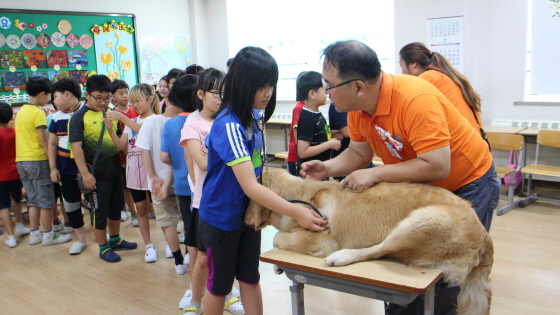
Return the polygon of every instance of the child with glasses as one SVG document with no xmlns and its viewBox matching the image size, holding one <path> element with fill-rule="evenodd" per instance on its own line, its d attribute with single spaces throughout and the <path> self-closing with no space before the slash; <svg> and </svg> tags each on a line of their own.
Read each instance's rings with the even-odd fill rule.
<svg viewBox="0 0 560 315">
<path fill-rule="evenodd" d="M 200 209 L 199 233 L 206 252 L 208 264 L 212 263 L 206 285 L 207 291 L 203 299 L 204 314 L 223 314 L 226 297 L 231 290 L 234 278 L 238 278 L 241 289 L 241 299 L 247 314 L 263 314 L 262 296 L 260 286 L 259 262 L 261 233 L 243 222 L 243 215 L 250 198 L 267 208 L 292 217 L 298 221 L 302 227 L 317 231 L 325 230 L 327 221 L 315 214 L 311 210 L 291 204 L 257 182 L 257 177 L 261 176 L 262 156 L 262 133 L 255 118 L 253 110 L 265 110 L 265 121 L 273 114 L 276 103 L 276 86 L 278 78 L 278 66 L 272 56 L 263 49 L 255 47 L 245 47 L 237 54 L 230 69 L 218 91 L 223 91 L 222 103 L 214 116 L 214 122 L 205 142 L 208 149 L 207 162 L 207 174 L 203 185 Z"/>
<path fill-rule="evenodd" d="M 341 140 L 331 137 L 330 131 L 325 118 L 319 110 L 319 107 L 325 105 L 327 100 L 327 95 L 323 86 L 322 75 L 314 71 L 306 71 L 299 74 L 296 83 L 297 96 L 302 99 L 305 104 L 300 114 L 298 122 L 294 129 L 297 135 L 297 144 L 298 166 L 307 161 L 316 160 L 325 161 L 330 159 L 331 149 L 337 151 L 341 148 Z"/>
<path fill-rule="evenodd" d="M 156 96 L 149 85 L 145 84 L 140 84 L 133 87 L 130 92 L 131 103 L 135 110 L 139 116 L 132 119 L 127 117 L 123 114 L 115 111 L 107 114 L 108 121 L 120 121 L 124 122 L 126 126 L 120 138 L 117 138 L 114 131 L 110 131 L 110 135 L 116 139 L 117 147 L 125 152 L 127 157 L 126 166 L 126 188 L 130 189 L 131 195 L 136 207 L 138 218 L 139 228 L 146 247 L 145 262 L 149 263 L 157 261 L 157 251 L 151 240 L 149 224 L 148 212 L 151 208 L 151 201 L 150 188 L 148 178 L 148 174 L 142 160 L 140 148 L 136 144 L 138 135 L 145 120 L 152 115 L 159 114 L 159 104 Z"/>
<path fill-rule="evenodd" d="M 202 313 L 201 303 L 202 295 L 208 272 L 206 257 L 206 249 L 202 243 L 198 231 L 200 202 L 202 195 L 203 184 L 207 171 L 207 159 L 205 141 L 214 121 L 214 115 L 222 103 L 220 89 L 225 74 L 217 69 L 209 68 L 200 73 L 197 87 L 195 104 L 199 111 L 190 115 L 181 132 L 181 144 L 185 149 L 189 165 L 194 165 L 189 169 L 195 185 L 190 224 L 186 234 L 186 244 L 191 254 L 191 289 L 187 291 L 179 306 L 188 315 L 197 315 Z M 234 296 L 230 292 L 226 297 L 225 308 L 234 314 L 245 314 L 244 310 L 238 295 Z"/>
<path fill-rule="evenodd" d="M 115 140 L 111 135 L 120 135 L 122 131 L 117 121 L 104 120 L 105 112 L 111 113 L 111 110 L 107 108 L 111 100 L 111 81 L 106 75 L 94 75 L 88 78 L 85 95 L 87 103 L 71 116 L 69 124 L 69 140 L 77 167 L 82 176 L 85 187 L 94 190 L 90 195 L 93 207 L 90 213 L 90 217 L 93 231 L 100 248 L 99 258 L 108 262 L 116 262 L 122 259 L 115 251 L 136 249 L 137 244 L 123 240 L 120 236 L 120 212 L 124 206 L 124 187 L 122 175 L 120 170 L 119 149 L 115 144 Z M 106 127 L 102 137 L 98 159 L 91 175 L 86 164 L 92 165 L 99 141 L 103 123 Z M 110 237 L 107 241 L 107 227 Z"/>
</svg>

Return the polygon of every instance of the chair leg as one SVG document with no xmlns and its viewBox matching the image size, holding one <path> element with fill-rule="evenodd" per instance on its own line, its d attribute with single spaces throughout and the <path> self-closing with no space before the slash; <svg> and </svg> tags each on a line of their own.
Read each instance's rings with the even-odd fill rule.
<svg viewBox="0 0 560 315">
<path fill-rule="evenodd" d="M 515 186 L 514 178 L 514 174 L 512 174 L 508 176 L 510 176 L 510 180 L 507 186 L 508 192 L 507 201 L 508 199 L 508 204 L 505 206 L 498 209 L 497 210 L 497 215 L 500 216 L 520 206 L 520 201 L 514 202 L 514 184 Z"/>
<path fill-rule="evenodd" d="M 526 207 L 528 205 L 536 200 L 536 199 L 531 197 L 532 193 L 531 194 L 532 178 L 532 174 L 529 174 L 527 186 L 527 198 L 521 201 L 519 205 L 522 208 Z"/>
</svg>

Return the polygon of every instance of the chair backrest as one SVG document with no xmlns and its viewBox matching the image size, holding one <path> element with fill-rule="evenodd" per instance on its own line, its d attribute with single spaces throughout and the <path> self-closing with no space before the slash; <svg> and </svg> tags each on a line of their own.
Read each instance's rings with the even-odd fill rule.
<svg viewBox="0 0 560 315">
<path fill-rule="evenodd" d="M 540 130 L 538 133 L 537 138 L 537 142 L 535 158 L 535 164 L 539 164 L 540 148 L 541 145 L 560 148 L 560 131 L 546 130 Z"/>
<path fill-rule="evenodd" d="M 519 151 L 524 148 L 524 138 L 522 135 L 507 133 L 496 133 L 490 132 L 485 134 L 490 144 L 490 147 L 502 150 L 510 150 Z"/>
<path fill-rule="evenodd" d="M 538 145 L 542 145 L 554 147 L 559 147 L 560 149 L 560 131 L 544 130 L 540 130 L 538 133 L 537 140 Z"/>
</svg>

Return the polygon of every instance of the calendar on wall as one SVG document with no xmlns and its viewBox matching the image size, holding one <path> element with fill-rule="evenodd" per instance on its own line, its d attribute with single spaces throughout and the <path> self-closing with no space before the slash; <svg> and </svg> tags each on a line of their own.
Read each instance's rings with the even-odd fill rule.
<svg viewBox="0 0 560 315">
<path fill-rule="evenodd" d="M 431 18 L 427 20 L 427 32 L 428 36 L 427 43 L 428 48 L 433 52 L 437 52 L 444 56 L 459 72 L 463 73 L 464 65 L 464 49 L 463 16 L 453 16 L 449 17 Z"/>
</svg>

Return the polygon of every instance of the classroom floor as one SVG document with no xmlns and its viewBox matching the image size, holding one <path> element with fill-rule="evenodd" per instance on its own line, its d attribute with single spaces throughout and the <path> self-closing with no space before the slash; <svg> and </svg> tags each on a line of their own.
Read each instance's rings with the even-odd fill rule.
<svg viewBox="0 0 560 315">
<path fill-rule="evenodd" d="M 162 232 L 156 225 L 154 219 L 150 220 L 152 240 L 158 249 L 159 261 L 147 265 L 143 259 L 145 251 L 138 228 L 131 227 L 130 219 L 122 223 L 121 235 L 127 240 L 139 242 L 139 250 L 119 252 L 123 260 L 112 265 L 98 259 L 98 248 L 93 235 L 86 226 L 88 246 L 82 254 L 75 256 L 67 255 L 72 242 L 66 244 L 44 247 L 40 245 L 30 246 L 28 236 L 24 236 L 17 248 L 9 248 L 3 244 L 6 235 L 0 237 L 0 314 L 182 314 L 177 305 L 189 284 L 189 275 L 176 275 L 172 259 L 165 258 L 165 244 Z M 493 288 L 492 315 L 528 314 L 557 314 L 560 307 L 560 292 L 557 287 L 560 282 L 560 204 L 538 201 L 523 209 L 518 209 L 494 219 L 491 232 L 495 249 L 495 264 L 491 275 Z M 383 302 L 310 286 L 305 286 L 305 308 L 307 314 L 362 314 L 383 315 Z M 291 283 L 285 275 L 275 275 L 271 264 L 261 263 L 262 286 L 265 314 L 285 315 L 291 314 L 290 295 L 288 287 Z M 270 250 L 276 229 L 269 227 L 263 231 L 262 252 Z"/>
</svg>

